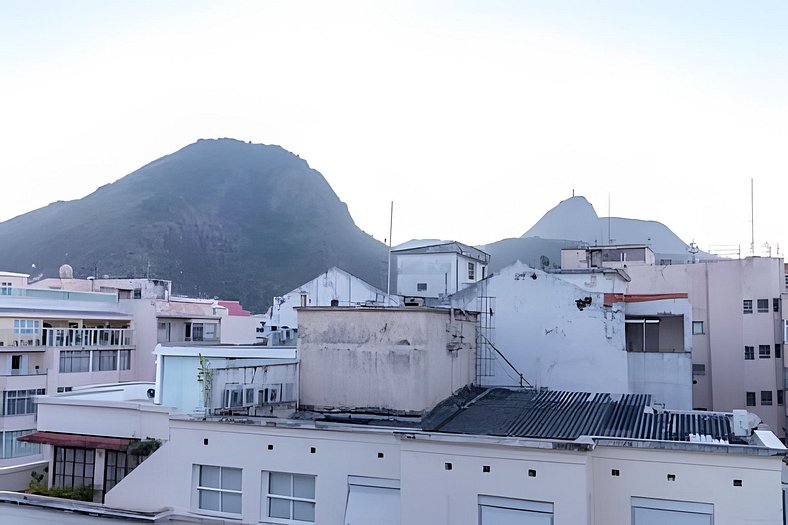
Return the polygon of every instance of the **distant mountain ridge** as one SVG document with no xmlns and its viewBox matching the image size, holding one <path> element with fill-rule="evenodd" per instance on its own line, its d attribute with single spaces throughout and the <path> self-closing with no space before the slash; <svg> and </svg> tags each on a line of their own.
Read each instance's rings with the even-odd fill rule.
<svg viewBox="0 0 788 525">
<path fill-rule="evenodd" d="M 172 280 L 175 293 L 240 300 L 244 306 L 260 313 L 269 305 L 273 296 L 285 293 L 332 266 L 339 266 L 381 288 L 385 281 L 387 247 L 359 229 L 324 177 L 300 158 L 278 146 L 246 143 L 231 139 L 201 140 L 155 161 L 81 199 L 68 202 L 59 201 L 0 224 L 0 269 L 30 273 L 32 264 L 46 276 L 55 276 L 60 265 L 67 262 L 75 269 L 75 277 L 107 274 L 113 276 L 145 276 L 150 263 L 150 276 Z"/>
</svg>

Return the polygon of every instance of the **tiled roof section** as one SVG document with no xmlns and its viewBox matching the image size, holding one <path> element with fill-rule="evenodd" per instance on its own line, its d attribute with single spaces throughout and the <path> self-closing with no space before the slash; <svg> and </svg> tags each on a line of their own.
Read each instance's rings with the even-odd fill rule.
<svg viewBox="0 0 788 525">
<path fill-rule="evenodd" d="M 727 443 L 731 432 L 731 426 L 726 414 L 699 412 L 683 412 L 659 411 L 651 408 L 651 395 L 639 394 L 614 395 L 603 393 L 594 394 L 578 392 L 495 389 L 465 393 L 464 397 L 448 400 L 437 407 L 423 421 L 423 430 L 453 433 L 552 439 L 573 440 L 581 436 L 679 441 L 713 441 Z M 468 399 L 473 392 L 478 395 L 475 399 Z"/>
<path fill-rule="evenodd" d="M 229 316 L 240 316 L 247 317 L 252 315 L 250 311 L 245 310 L 239 301 L 220 300 L 216 302 L 221 306 L 227 308 Z"/>
</svg>

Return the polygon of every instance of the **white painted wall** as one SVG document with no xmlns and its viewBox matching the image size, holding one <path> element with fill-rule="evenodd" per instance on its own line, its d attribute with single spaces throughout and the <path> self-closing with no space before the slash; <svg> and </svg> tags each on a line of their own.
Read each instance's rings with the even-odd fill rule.
<svg viewBox="0 0 788 525">
<path fill-rule="evenodd" d="M 475 381 L 475 321 L 462 320 L 456 316 L 453 322 L 448 309 L 415 308 L 305 308 L 299 310 L 299 355 L 301 360 L 300 393 L 301 405 L 350 409 L 375 408 L 389 411 L 418 413 L 428 410 L 460 388 Z M 461 343 L 455 351 L 446 350 L 449 343 Z"/>
<path fill-rule="evenodd" d="M 293 328 L 298 327 L 298 318 L 295 309 L 302 306 L 314 307 L 323 306 L 330 306 L 335 299 L 339 306 L 351 306 L 362 305 L 369 301 L 388 306 L 397 306 L 401 305 L 400 298 L 393 296 L 387 299 L 385 292 L 348 273 L 336 267 L 332 267 L 323 274 L 280 297 L 275 297 L 270 311 L 268 325 Z M 305 294 L 306 304 L 302 304 L 302 294 Z"/>
<path fill-rule="evenodd" d="M 608 309 L 603 306 L 605 286 L 598 293 L 580 288 L 556 275 L 537 270 L 519 262 L 496 273 L 488 282 L 488 294 L 495 298 L 496 307 L 494 313 L 495 345 L 533 385 L 555 389 L 623 393 L 629 390 L 627 357 L 624 349 L 624 312 L 619 308 Z M 495 376 L 481 379 L 486 385 L 517 385 L 517 379 L 506 365 L 498 358 Z M 593 303 L 580 311 L 574 301 L 589 296 Z"/>
<path fill-rule="evenodd" d="M 589 525 L 630 524 L 632 496 L 688 502 L 709 503 L 714 506 L 714 525 L 740 525 L 745 523 L 782 524 L 781 457 L 727 453 L 727 447 L 692 452 L 670 449 L 655 450 L 624 446 L 598 446 L 591 450 L 553 449 L 550 441 L 443 436 L 401 431 L 399 435 L 389 430 L 329 425 L 322 429 L 287 426 L 236 425 L 227 423 L 173 420 L 170 440 L 106 495 L 108 506 L 150 511 L 172 506 L 176 513 L 204 512 L 197 509 L 193 471 L 196 464 L 242 468 L 242 522 L 260 523 L 265 501 L 262 472 L 291 472 L 316 476 L 316 524 L 343 523 L 349 475 L 400 481 L 401 524 L 458 525 L 479 525 L 478 497 L 484 495 L 553 503 L 555 524 Z M 733 487 L 733 479 L 742 480 L 742 487 Z M 675 481 L 668 481 L 667 474 L 675 474 Z"/>
<path fill-rule="evenodd" d="M 396 292 L 403 296 L 430 297 L 435 298 L 452 294 L 464 289 L 481 279 L 486 270 L 486 265 L 476 259 L 456 253 L 426 253 L 422 254 L 408 253 L 393 254 L 394 261 Z M 469 280 L 468 269 L 468 263 L 474 264 L 474 278 Z M 426 291 L 418 290 L 418 283 L 427 283 Z"/>
</svg>

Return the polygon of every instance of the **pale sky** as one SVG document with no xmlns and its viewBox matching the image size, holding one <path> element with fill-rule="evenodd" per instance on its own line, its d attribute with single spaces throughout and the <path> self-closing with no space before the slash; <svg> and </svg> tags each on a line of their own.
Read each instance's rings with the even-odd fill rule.
<svg viewBox="0 0 788 525">
<path fill-rule="evenodd" d="M 444 238 L 477 245 L 523 234 L 548 210 L 574 193 L 587 197 L 601 216 L 611 215 L 662 221 L 687 242 L 695 240 L 701 247 L 750 244 L 750 178 L 754 179 L 756 253 L 764 255 L 764 242 L 788 251 L 783 209 L 788 195 L 788 2 L 721 1 L 373 1 L 69 1 L 3 0 L 0 4 L 0 172 L 4 186 L 0 222 L 55 201 L 78 198 L 200 138 L 231 137 L 251 142 L 279 145 L 301 156 L 325 176 L 360 228 L 382 241 L 388 236 L 390 201 L 394 200 L 394 245 L 412 238 Z"/>
</svg>

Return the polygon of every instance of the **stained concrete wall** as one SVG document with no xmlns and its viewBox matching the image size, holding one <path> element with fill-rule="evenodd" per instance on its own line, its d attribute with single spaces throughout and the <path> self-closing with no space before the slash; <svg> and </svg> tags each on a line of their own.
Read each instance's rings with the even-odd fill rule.
<svg viewBox="0 0 788 525">
<path fill-rule="evenodd" d="M 299 308 L 299 333 L 298 350 L 301 361 L 300 396 L 301 405 L 322 408 L 355 409 L 373 408 L 399 413 L 422 413 L 460 388 L 475 381 L 475 318 L 461 319 L 458 315 L 452 316 L 448 309 L 424 308 Z"/>
</svg>

